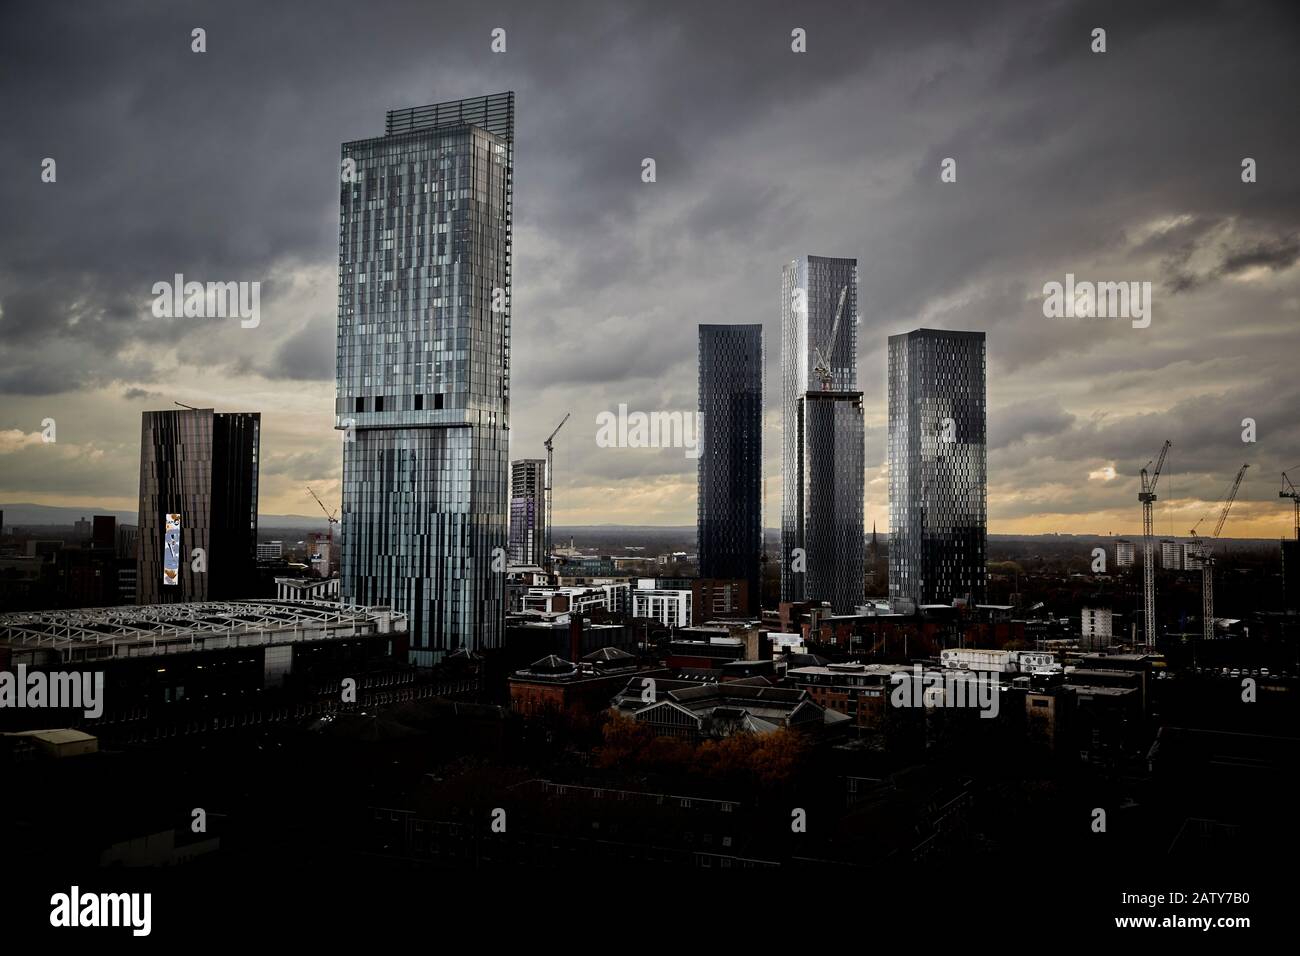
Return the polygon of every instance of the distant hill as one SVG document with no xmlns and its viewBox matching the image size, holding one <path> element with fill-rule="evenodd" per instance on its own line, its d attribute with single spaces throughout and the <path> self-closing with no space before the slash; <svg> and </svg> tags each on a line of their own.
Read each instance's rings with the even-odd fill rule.
<svg viewBox="0 0 1300 956">
<path fill-rule="evenodd" d="M 556 546 L 566 545 L 569 537 L 574 537 L 581 546 L 596 547 L 630 544 L 648 547 L 675 547 L 694 550 L 695 525 L 675 526 L 601 524 L 603 525 L 555 526 L 552 534 Z M 83 517 L 88 518 L 95 514 L 112 515 L 121 523 L 136 524 L 136 512 L 92 507 L 71 507 L 47 506 L 28 503 L 0 504 L 6 527 L 16 525 L 41 525 L 70 526 Z M 1042 534 L 990 534 L 992 541 L 1059 543 L 1107 542 L 1114 540 L 1108 535 L 1056 533 Z M 327 531 L 327 522 L 323 515 L 280 515 L 260 514 L 259 530 L 285 528 Z M 1224 537 L 1219 541 L 1262 542 L 1277 543 L 1275 538 L 1257 539 Z M 779 538 L 779 529 L 764 528 L 766 538 Z M 1140 543 L 1140 532 L 1117 535 Z M 1188 540 L 1185 536 L 1157 535 L 1157 539 L 1168 537 L 1181 541 Z M 887 543 L 889 536 L 883 529 L 878 536 Z"/>
<path fill-rule="evenodd" d="M 137 512 L 101 508 L 93 506 L 76 507 L 47 506 L 28 503 L 0 504 L 6 527 L 17 525 L 38 525 L 69 526 L 84 517 L 88 519 L 95 515 L 110 515 L 115 517 L 119 523 L 137 524 Z M 259 529 L 286 528 L 317 530 L 327 530 L 328 523 L 323 515 L 314 517 L 303 515 L 277 515 L 261 514 L 258 519 Z"/>
<path fill-rule="evenodd" d="M 590 547 L 600 547 L 620 543 L 650 543 L 663 544 L 674 542 L 691 545 L 688 550 L 694 550 L 695 525 L 677 526 L 606 525 L 554 526 L 553 539 L 557 546 L 566 545 L 570 537 L 575 538 L 578 544 Z M 1114 535 L 1057 533 L 1033 534 L 1007 534 L 989 533 L 989 540 L 999 542 L 1021 542 L 1051 544 L 1113 543 L 1114 537 L 1125 538 L 1140 544 L 1141 532 Z M 1276 544 L 1277 538 L 1236 538 L 1226 535 L 1217 540 L 1224 542 L 1261 543 Z M 768 540 L 779 539 L 780 531 L 776 528 L 764 528 L 764 535 Z M 1156 534 L 1157 541 L 1167 538 L 1179 541 L 1191 540 L 1185 536 Z M 879 530 L 878 537 L 887 543 L 890 537 L 887 531 Z M 864 534 L 869 538 L 871 533 L 869 529 Z"/>
<path fill-rule="evenodd" d="M 93 507 L 67 507 L 49 506 L 26 503 L 0 504 L 0 509 L 4 514 L 5 526 L 22 525 L 70 525 L 83 518 L 89 519 L 94 515 L 110 515 L 115 517 L 119 523 L 135 524 L 137 512 L 133 511 L 123 511 Z"/>
</svg>

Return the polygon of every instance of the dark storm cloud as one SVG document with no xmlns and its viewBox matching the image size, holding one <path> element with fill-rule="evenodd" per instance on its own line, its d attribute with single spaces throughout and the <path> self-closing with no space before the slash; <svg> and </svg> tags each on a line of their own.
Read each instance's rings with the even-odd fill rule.
<svg viewBox="0 0 1300 956">
<path fill-rule="evenodd" d="M 1173 292 L 1187 292 L 1218 279 L 1239 275 L 1251 269 L 1264 268 L 1274 272 L 1284 271 L 1294 265 L 1300 257 L 1300 235 L 1292 233 L 1255 238 L 1236 237 L 1203 249 L 1193 240 L 1186 243 L 1167 258 L 1163 264 L 1166 272 L 1165 283 Z M 1201 251 L 1210 261 L 1198 270 L 1191 262 Z"/>
<path fill-rule="evenodd" d="M 1282 271 L 1295 264 L 1300 257 L 1300 237 L 1294 233 L 1274 240 L 1257 242 L 1229 254 L 1221 264 L 1219 275 L 1235 275 L 1253 267 L 1265 267 L 1273 271 Z"/>
<path fill-rule="evenodd" d="M 859 378 L 870 421 L 884 421 L 885 336 L 923 325 L 988 331 L 991 441 L 1029 480 L 1049 483 L 1112 458 L 1123 476 L 1169 431 L 1208 483 L 1240 456 L 1222 434 L 1245 414 L 1268 422 L 1269 456 L 1293 440 L 1296 292 L 1259 283 L 1291 276 L 1300 251 L 1295 111 L 1297 18 L 1294 5 L 1198 2 L 1100 3 L 578 3 L 452 4 L 414 2 L 11 5 L 0 41 L 0 102 L 5 103 L 0 196 L 0 393 L 37 400 L 121 384 L 133 400 L 166 393 L 193 368 L 224 376 L 222 394 L 315 387 L 333 378 L 338 144 L 382 132 L 385 109 L 508 89 L 517 91 L 515 280 L 512 355 L 512 454 L 533 454 L 563 411 L 573 410 L 566 476 L 694 475 L 691 460 L 612 455 L 592 442 L 594 414 L 623 402 L 644 409 L 694 408 L 696 327 L 701 322 L 764 323 L 770 411 L 778 400 L 780 267 L 799 253 L 858 257 L 860 270 Z M 1152 280 L 1160 288 L 1151 329 L 1044 319 L 1041 288 L 1070 271 L 1087 278 Z M 188 279 L 264 282 L 262 326 L 151 320 L 151 285 L 179 271 Z M 868 467 L 883 460 L 883 431 L 868 428 Z M 488 52 L 489 30 L 507 28 L 508 54 Z M 775 476 L 779 431 L 767 430 L 767 474 Z M 1108 53 L 1088 51 L 1093 26 L 1108 29 Z M 940 160 L 957 159 L 958 183 L 938 183 Z M 40 183 L 40 160 L 58 159 L 58 183 Z M 1240 183 L 1244 156 L 1259 161 L 1259 183 Z M 807 29 L 808 54 L 790 53 L 792 28 Z M 190 29 L 206 28 L 208 53 L 190 52 Z M 658 182 L 641 183 L 642 158 L 656 159 Z M 139 424 L 125 421 L 120 440 L 135 442 Z"/>
<path fill-rule="evenodd" d="M 279 345 L 270 361 L 258 368 L 259 372 L 269 378 L 280 378 L 292 380 L 332 379 L 334 374 L 335 354 L 335 316 L 329 315 L 315 318 Z"/>
<path fill-rule="evenodd" d="M 331 445 L 300 454 L 275 454 L 264 456 L 259 470 L 263 476 L 280 476 L 318 478 L 331 476 L 337 465 L 338 451 L 337 447 Z"/>
<path fill-rule="evenodd" d="M 1063 433 L 1074 423 L 1075 418 L 1059 406 L 1059 402 L 1049 397 L 1041 397 L 1008 407 L 999 408 L 990 418 L 990 430 L 988 445 L 990 450 L 1001 449 L 1029 439 L 1049 437 Z"/>
</svg>

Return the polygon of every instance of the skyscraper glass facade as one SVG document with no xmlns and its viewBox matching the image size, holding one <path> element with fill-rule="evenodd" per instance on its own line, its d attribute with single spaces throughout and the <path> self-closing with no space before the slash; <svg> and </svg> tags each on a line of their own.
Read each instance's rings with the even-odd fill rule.
<svg viewBox="0 0 1300 956">
<path fill-rule="evenodd" d="M 512 196 L 513 93 L 506 93 L 387 113 L 386 135 L 343 144 L 341 168 L 336 427 L 344 430 L 341 591 L 344 602 L 389 606 L 408 615 L 412 662 L 428 666 L 459 647 L 498 647 L 503 630 L 507 517 Z"/>
<path fill-rule="evenodd" d="M 857 389 L 857 268 L 855 259 L 803 256 L 785 265 L 782 283 L 782 508 L 781 601 L 829 601 L 836 613 L 850 613 L 864 601 L 864 430 L 861 394 Z M 830 382 L 824 383 L 816 369 L 819 350 L 825 358 Z M 831 336 L 841 291 L 846 297 L 833 343 Z"/>
<path fill-rule="evenodd" d="M 985 337 L 983 332 L 922 330 L 889 337 L 889 401 L 888 422 L 891 537 L 889 556 L 890 597 L 922 604 L 949 604 L 955 599 L 986 600 L 986 422 Z"/>
<path fill-rule="evenodd" d="M 697 463 L 697 541 L 700 578 L 745 580 L 748 584 L 749 610 L 758 609 L 762 547 L 762 437 L 764 353 L 761 324 L 741 325 L 703 325 L 699 326 L 698 401 L 702 432 L 701 453 Z"/>
</svg>

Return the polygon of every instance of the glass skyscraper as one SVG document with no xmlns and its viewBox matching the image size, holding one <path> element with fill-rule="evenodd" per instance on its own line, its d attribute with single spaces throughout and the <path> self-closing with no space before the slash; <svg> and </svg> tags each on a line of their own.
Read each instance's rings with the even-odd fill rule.
<svg viewBox="0 0 1300 956">
<path fill-rule="evenodd" d="M 986 594 L 986 433 L 985 334 L 980 332 L 921 329 L 889 338 L 889 399 L 888 422 L 891 537 L 889 556 L 890 597 L 920 604 L 950 604 L 955 598 L 983 602 Z"/>
<path fill-rule="evenodd" d="M 852 613 L 864 600 L 864 432 L 862 394 L 857 388 L 857 259 L 803 256 L 785 265 L 782 284 L 782 508 L 781 601 L 829 601 L 835 613 Z M 833 342 L 831 335 L 842 292 L 845 299 Z M 824 356 L 826 381 L 817 370 L 818 355 Z"/>
<path fill-rule="evenodd" d="M 697 465 L 697 542 L 700 578 L 745 580 L 748 590 L 748 611 L 752 613 L 761 608 L 760 573 L 762 550 L 762 482 L 763 346 L 762 325 L 699 325 L 698 402 L 702 432 L 701 452 Z"/>
<path fill-rule="evenodd" d="M 256 596 L 256 563 L 260 430 L 260 413 L 217 413 L 212 409 L 184 409 L 143 412 L 138 514 L 136 604 L 242 599 Z M 203 551 L 199 572 L 194 567 L 196 547 Z"/>
<path fill-rule="evenodd" d="M 545 567 L 545 481 L 546 459 L 520 459 L 511 463 L 511 486 L 509 540 L 509 556 L 511 564 Z"/>
<path fill-rule="evenodd" d="M 512 195 L 513 92 L 388 112 L 384 136 L 342 144 L 341 159 L 336 427 L 344 430 L 341 591 L 344 603 L 390 606 L 408 615 L 412 662 L 429 666 L 460 646 L 475 649 L 499 646 L 503 634 L 507 516 Z"/>
</svg>

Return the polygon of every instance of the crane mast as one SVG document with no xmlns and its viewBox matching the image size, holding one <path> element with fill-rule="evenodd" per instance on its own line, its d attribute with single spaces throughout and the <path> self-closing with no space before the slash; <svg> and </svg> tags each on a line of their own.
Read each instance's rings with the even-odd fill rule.
<svg viewBox="0 0 1300 956">
<path fill-rule="evenodd" d="M 1143 579 L 1144 635 L 1146 646 L 1153 649 L 1155 642 L 1155 587 L 1153 553 L 1153 507 L 1157 497 L 1155 491 L 1158 480 L 1172 442 L 1166 439 L 1156 461 L 1154 471 L 1149 473 L 1150 462 L 1140 471 L 1141 489 L 1138 500 L 1142 503 L 1144 556 Z"/>
<path fill-rule="evenodd" d="M 819 377 L 822 391 L 830 391 L 833 384 L 833 375 L 830 363 L 830 358 L 836 342 L 839 325 L 849 286 L 844 286 L 840 292 L 832 326 L 828 339 L 825 351 L 815 347 L 816 359 L 814 366 L 814 371 Z"/>
<path fill-rule="evenodd" d="M 1214 589 L 1214 566 L 1215 560 L 1210 550 L 1210 543 L 1218 537 L 1223 527 L 1249 465 L 1244 463 L 1238 472 L 1227 496 L 1212 534 L 1202 542 L 1194 526 L 1190 533 L 1200 557 L 1203 581 L 1202 622 L 1203 640 L 1212 640 L 1215 635 Z"/>
<path fill-rule="evenodd" d="M 332 513 L 327 509 L 323 502 L 310 486 L 306 488 L 325 514 L 328 522 L 326 567 L 324 577 L 329 577 L 332 571 L 332 563 L 334 559 L 333 538 L 334 527 L 338 522 L 337 511 Z"/>
<path fill-rule="evenodd" d="M 1286 472 L 1282 472 L 1282 488 L 1279 494 L 1279 498 L 1287 498 L 1292 499 L 1294 507 L 1294 540 L 1300 540 L 1300 494 L 1289 478 Z"/>
<path fill-rule="evenodd" d="M 548 578 L 553 574 L 552 537 L 552 501 L 553 443 L 557 434 L 570 417 L 570 413 L 566 413 L 564 417 L 544 443 L 547 455 L 547 460 L 544 490 L 545 500 L 545 568 Z"/>
</svg>

